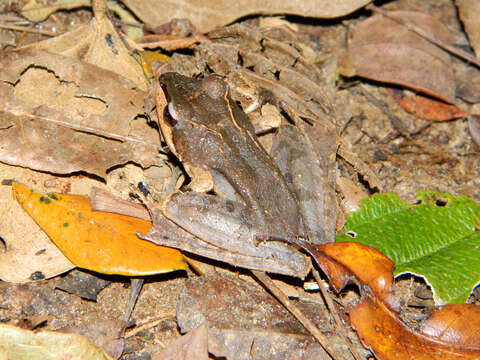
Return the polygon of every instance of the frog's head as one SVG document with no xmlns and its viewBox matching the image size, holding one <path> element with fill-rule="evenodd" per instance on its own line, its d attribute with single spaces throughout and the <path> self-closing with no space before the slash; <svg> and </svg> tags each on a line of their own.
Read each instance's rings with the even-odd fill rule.
<svg viewBox="0 0 480 360">
<path fill-rule="evenodd" d="M 228 85 L 217 75 L 210 75 L 200 80 L 183 76 L 177 73 L 170 72 L 160 75 L 159 82 L 163 90 L 168 103 L 165 112 L 165 119 L 170 127 L 182 127 L 185 122 L 202 124 L 200 125 L 208 127 L 216 120 L 210 118 L 217 113 L 220 108 L 225 107 L 225 102 L 228 92 Z"/>
<path fill-rule="evenodd" d="M 192 152 L 194 148 L 199 147 L 194 143 L 199 139 L 205 139 L 216 134 L 217 123 L 223 120 L 227 116 L 232 116 L 228 96 L 228 86 L 218 75 L 210 75 L 200 80 L 183 76 L 177 73 L 166 73 L 159 76 L 159 83 L 165 95 L 167 103 L 163 110 L 158 108 L 159 122 L 162 133 L 170 149 L 177 157 L 185 159 L 188 152 Z M 158 100 L 156 106 L 160 106 Z"/>
</svg>

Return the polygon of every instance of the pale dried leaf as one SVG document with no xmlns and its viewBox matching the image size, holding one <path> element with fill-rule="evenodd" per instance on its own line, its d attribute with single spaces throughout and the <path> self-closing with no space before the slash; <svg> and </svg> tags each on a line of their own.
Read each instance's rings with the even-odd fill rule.
<svg viewBox="0 0 480 360">
<path fill-rule="evenodd" d="M 469 128 L 471 136 L 473 140 L 477 145 L 479 148 L 480 146 L 480 115 L 471 115 L 469 118 Z"/>
<path fill-rule="evenodd" d="M 0 353 L 5 359 L 12 360 L 57 360 L 61 359 L 80 360 L 113 360 L 107 353 L 95 345 L 87 338 L 83 336 L 74 334 L 66 334 L 50 331 L 41 331 L 35 333 L 31 331 L 4 324 L 0 324 Z"/>
<path fill-rule="evenodd" d="M 327 18 L 332 18 L 344 16 L 368 4 L 370 0 L 348 0 L 330 1 L 308 0 L 302 1 L 282 2 L 274 0 L 242 0 L 238 1 L 206 0 L 196 0 L 179 2 L 174 0 L 163 1 L 160 7 L 157 0 L 122 0 L 122 2 L 142 20 L 149 25 L 156 27 L 168 22 L 174 18 L 188 18 L 200 32 L 207 32 L 217 27 L 231 23 L 237 19 L 248 15 L 263 14 L 273 15 L 278 14 L 288 14 L 308 17 Z"/>
<path fill-rule="evenodd" d="M 69 10 L 81 7 L 90 6 L 91 2 L 90 0 L 59 0 L 50 5 L 38 4 L 37 0 L 31 0 L 22 8 L 21 12 L 22 16 L 33 22 L 39 22 L 44 20 L 50 15 L 55 12 L 59 10 Z"/>
<path fill-rule="evenodd" d="M 85 337 L 89 339 L 97 346 L 102 349 L 112 357 L 112 358 L 117 359 L 121 356 L 124 348 L 125 342 L 123 337 L 123 333 L 126 325 L 125 321 L 113 319 L 108 320 L 106 319 L 94 319 L 87 324 L 63 328 L 57 331 L 68 334 L 77 334 Z"/>
</svg>

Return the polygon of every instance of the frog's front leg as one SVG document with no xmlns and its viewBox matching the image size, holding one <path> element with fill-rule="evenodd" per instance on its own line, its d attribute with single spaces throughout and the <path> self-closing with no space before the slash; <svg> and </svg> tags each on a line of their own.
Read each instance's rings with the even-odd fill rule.
<svg viewBox="0 0 480 360">
<path fill-rule="evenodd" d="M 277 241 L 255 242 L 255 236 L 263 234 L 262 230 L 255 227 L 252 221 L 252 217 L 244 204 L 222 199 L 216 196 L 193 192 L 186 193 L 175 193 L 164 202 L 162 209 L 153 209 L 153 230 L 149 233 L 140 237 L 160 245 L 173 247 L 202 256 L 229 263 L 234 266 L 304 278 L 309 271 L 311 266 L 310 259 L 285 243 Z"/>
</svg>

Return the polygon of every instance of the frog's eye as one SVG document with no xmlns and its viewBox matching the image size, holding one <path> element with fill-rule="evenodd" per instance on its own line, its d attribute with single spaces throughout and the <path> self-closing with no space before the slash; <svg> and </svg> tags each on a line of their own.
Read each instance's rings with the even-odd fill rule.
<svg viewBox="0 0 480 360">
<path fill-rule="evenodd" d="M 170 102 L 166 108 L 165 106 L 164 113 L 164 118 L 170 126 L 174 127 L 177 124 L 178 120 L 177 122 L 178 117 L 177 117 L 171 102 Z"/>
</svg>

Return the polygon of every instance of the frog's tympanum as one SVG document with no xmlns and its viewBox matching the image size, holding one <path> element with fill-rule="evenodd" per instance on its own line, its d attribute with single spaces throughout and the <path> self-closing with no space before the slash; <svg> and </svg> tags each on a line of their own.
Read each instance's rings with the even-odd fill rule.
<svg viewBox="0 0 480 360">
<path fill-rule="evenodd" d="M 176 247 L 242 267 L 303 277 L 308 272 L 310 265 L 309 259 L 288 245 L 278 241 L 257 241 L 257 236 L 276 238 L 294 238 L 305 234 L 296 196 L 291 191 L 278 167 L 259 143 L 247 116 L 230 97 L 228 86 L 218 76 L 210 75 L 201 80 L 185 77 L 175 73 L 165 73 L 158 78 L 169 104 L 159 116 L 162 133 L 172 152 L 179 158 L 192 179 L 191 186 L 193 190 L 212 188 L 215 194 L 208 194 L 196 191 L 174 193 L 165 201 L 161 210 L 154 211 L 154 230 L 144 238 L 159 244 Z"/>
</svg>

